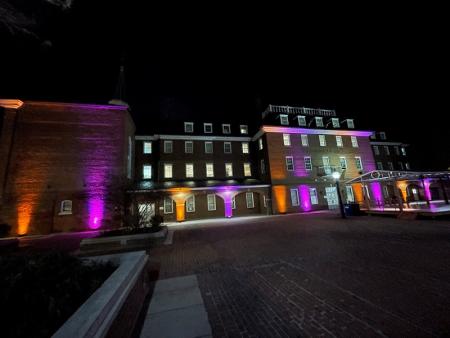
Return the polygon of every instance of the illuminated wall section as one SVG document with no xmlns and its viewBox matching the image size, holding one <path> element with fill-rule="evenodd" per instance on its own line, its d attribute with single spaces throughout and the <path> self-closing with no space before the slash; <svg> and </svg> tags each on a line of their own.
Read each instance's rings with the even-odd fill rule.
<svg viewBox="0 0 450 338">
<path fill-rule="evenodd" d="M 299 191 L 301 206 L 304 211 L 309 211 L 312 209 L 310 195 L 309 190 L 309 186 L 305 185 L 300 185 L 299 187 Z"/>
<path fill-rule="evenodd" d="M 218 187 L 216 194 L 221 197 L 224 201 L 224 211 L 225 217 L 230 218 L 233 216 L 232 201 L 235 196 L 239 193 L 238 188 L 237 186 L 224 186 L 222 187 Z"/>
<path fill-rule="evenodd" d="M 381 205 L 384 204 L 384 200 L 382 192 L 381 184 L 378 182 L 372 182 L 370 184 L 373 196 L 374 196 L 374 200 L 377 205 Z"/>
<path fill-rule="evenodd" d="M 286 213 L 287 209 L 287 198 L 286 193 L 287 195 L 287 190 L 286 186 L 282 185 L 276 185 L 272 187 L 273 191 L 273 195 L 275 198 L 277 209 L 279 213 Z"/>
<path fill-rule="evenodd" d="M 175 203 L 176 205 L 176 219 L 179 223 L 185 220 L 185 206 L 186 200 L 189 196 L 191 191 L 191 189 L 187 188 L 174 188 L 172 189 L 168 189 L 171 194 L 170 198 L 171 197 Z"/>
<path fill-rule="evenodd" d="M 423 180 L 424 187 L 424 191 L 425 197 L 427 201 L 431 201 L 432 197 L 431 195 L 430 186 L 432 182 L 430 178 L 429 180 L 428 178 Z"/>
<path fill-rule="evenodd" d="M 361 204 L 364 202 L 363 188 L 361 183 L 356 183 L 352 184 L 352 186 L 353 191 L 355 200 L 356 203 Z"/>
<path fill-rule="evenodd" d="M 408 184 L 407 181 L 398 181 L 397 183 L 397 187 L 399 188 L 401 192 L 401 196 L 403 199 L 403 201 L 407 201 L 407 188 Z"/>
</svg>

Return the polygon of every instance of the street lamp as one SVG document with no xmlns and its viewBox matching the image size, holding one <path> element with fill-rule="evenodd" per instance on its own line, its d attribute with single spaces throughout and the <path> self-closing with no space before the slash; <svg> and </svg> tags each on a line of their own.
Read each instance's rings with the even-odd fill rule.
<svg viewBox="0 0 450 338">
<path fill-rule="evenodd" d="M 337 192 L 339 205 L 341 214 L 341 217 L 345 219 L 346 218 L 343 205 L 342 200 L 340 189 L 339 180 L 342 174 L 336 171 L 332 173 L 332 177 L 333 177 L 336 183 Z"/>
</svg>

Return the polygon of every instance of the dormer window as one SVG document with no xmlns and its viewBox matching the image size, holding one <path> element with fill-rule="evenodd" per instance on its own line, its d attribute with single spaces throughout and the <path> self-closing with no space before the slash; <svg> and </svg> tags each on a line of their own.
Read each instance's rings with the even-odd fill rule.
<svg viewBox="0 0 450 338">
<path fill-rule="evenodd" d="M 184 129 L 185 133 L 193 133 L 193 122 L 184 122 Z"/>
<path fill-rule="evenodd" d="M 315 117 L 316 126 L 319 127 L 323 127 L 323 118 L 321 117 Z"/>
<path fill-rule="evenodd" d="M 230 124 L 222 124 L 222 128 L 223 134 L 229 134 L 231 133 L 231 129 Z"/>
<path fill-rule="evenodd" d="M 240 133 L 243 134 L 248 134 L 248 126 L 246 125 L 240 125 Z"/>
<path fill-rule="evenodd" d="M 213 129 L 212 131 L 212 123 L 204 123 L 204 133 L 212 133 Z"/>
<path fill-rule="evenodd" d="M 68 215 L 72 214 L 72 201 L 70 200 L 63 200 L 61 203 L 59 215 Z"/>
<path fill-rule="evenodd" d="M 298 121 L 298 125 L 301 126 L 306 126 L 306 117 L 304 116 L 298 115 L 300 116 L 297 116 Z"/>
<path fill-rule="evenodd" d="M 280 116 L 280 121 L 281 125 L 289 125 L 288 115 L 282 114 Z"/>
<path fill-rule="evenodd" d="M 353 119 L 347 119 L 347 127 L 351 129 L 355 128 L 354 127 L 354 123 Z"/>
<path fill-rule="evenodd" d="M 333 118 L 331 119 L 332 121 L 333 128 L 338 128 L 340 127 L 339 118 Z"/>
</svg>

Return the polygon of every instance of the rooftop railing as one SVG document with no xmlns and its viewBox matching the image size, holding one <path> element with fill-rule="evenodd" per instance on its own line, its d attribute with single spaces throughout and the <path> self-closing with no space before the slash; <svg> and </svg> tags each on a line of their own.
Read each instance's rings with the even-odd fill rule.
<svg viewBox="0 0 450 338">
<path fill-rule="evenodd" d="M 322 109 L 302 107 L 281 106 L 277 105 L 269 105 L 263 113 L 263 118 L 269 113 L 292 114 L 298 114 L 310 116 L 315 116 L 332 117 L 336 116 L 335 110 Z"/>
</svg>

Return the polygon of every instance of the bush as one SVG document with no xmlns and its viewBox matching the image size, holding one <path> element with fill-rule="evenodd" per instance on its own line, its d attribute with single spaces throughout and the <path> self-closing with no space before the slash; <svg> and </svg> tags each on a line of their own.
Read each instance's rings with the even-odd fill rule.
<svg viewBox="0 0 450 338">
<path fill-rule="evenodd" d="M 7 237 L 9 234 L 11 230 L 11 226 L 8 224 L 4 223 L 0 223 L 0 237 Z"/>
<path fill-rule="evenodd" d="M 151 226 L 154 227 L 159 227 L 163 222 L 163 216 L 159 215 L 154 215 L 153 217 L 152 215 L 151 222 Z"/>
</svg>

